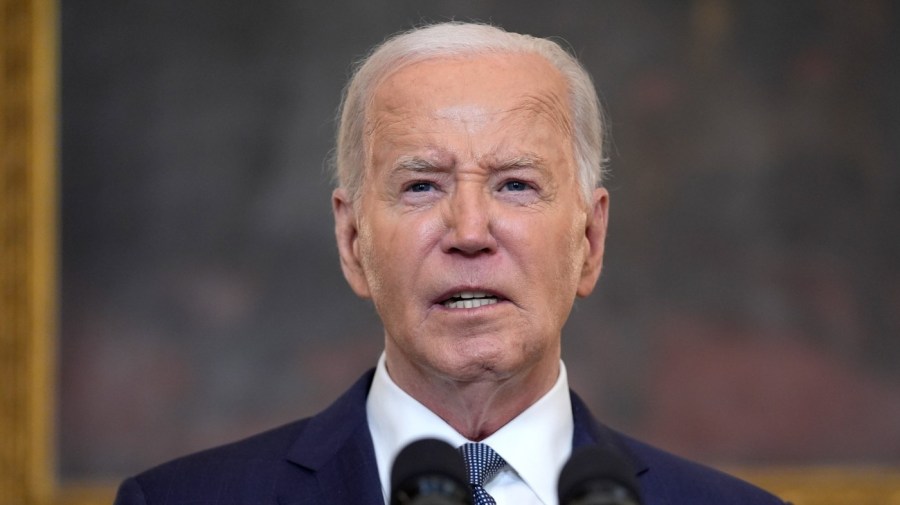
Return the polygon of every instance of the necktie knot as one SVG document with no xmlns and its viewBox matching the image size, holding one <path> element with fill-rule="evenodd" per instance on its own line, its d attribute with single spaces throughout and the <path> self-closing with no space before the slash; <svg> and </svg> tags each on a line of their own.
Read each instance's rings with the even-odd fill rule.
<svg viewBox="0 0 900 505">
<path fill-rule="evenodd" d="M 472 487 L 476 505 L 496 505 L 495 501 L 483 488 L 484 484 L 492 479 L 506 464 L 505 460 L 488 445 L 480 443 L 466 443 L 459 448 L 465 460 L 469 482 Z"/>
</svg>

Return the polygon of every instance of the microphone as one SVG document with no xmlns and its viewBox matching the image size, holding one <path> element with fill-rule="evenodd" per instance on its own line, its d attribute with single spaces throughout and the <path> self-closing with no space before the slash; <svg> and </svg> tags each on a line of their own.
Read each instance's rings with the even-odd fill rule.
<svg viewBox="0 0 900 505">
<path fill-rule="evenodd" d="M 391 474 L 391 486 L 390 505 L 472 505 L 465 465 L 461 454 L 448 443 L 435 439 L 422 439 L 411 443 L 401 450 L 394 461 Z"/>
<path fill-rule="evenodd" d="M 562 469 L 558 483 L 559 505 L 642 505 L 636 478 L 629 462 L 615 450 L 594 446 L 587 446 L 576 451 Z"/>
</svg>

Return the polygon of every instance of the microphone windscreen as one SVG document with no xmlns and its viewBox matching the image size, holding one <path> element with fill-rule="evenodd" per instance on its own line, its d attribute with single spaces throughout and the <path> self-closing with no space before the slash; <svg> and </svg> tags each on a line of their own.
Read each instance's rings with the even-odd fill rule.
<svg viewBox="0 0 900 505">
<path fill-rule="evenodd" d="M 471 500 L 465 465 L 461 454 L 448 443 L 435 439 L 423 439 L 412 442 L 400 451 L 393 464 L 391 475 L 391 505 L 415 504 L 420 505 L 428 504 L 471 505 Z"/>
<path fill-rule="evenodd" d="M 588 446 L 576 450 L 561 471 L 558 486 L 560 505 L 640 505 L 641 501 L 637 479 L 632 465 L 622 454 L 610 448 L 605 449 L 599 446 Z"/>
</svg>

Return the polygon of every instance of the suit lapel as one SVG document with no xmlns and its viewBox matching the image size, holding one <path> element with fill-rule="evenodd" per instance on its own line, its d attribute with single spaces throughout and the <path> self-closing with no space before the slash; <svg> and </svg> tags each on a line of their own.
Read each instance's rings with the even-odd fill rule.
<svg viewBox="0 0 900 505">
<path fill-rule="evenodd" d="M 371 370 L 354 384 L 349 390 L 327 409 L 310 420 L 289 451 L 287 460 L 307 470 L 317 483 L 319 499 L 312 499 L 308 496 L 283 496 L 283 502 L 304 503 L 324 503 L 338 505 L 383 505 L 383 499 L 372 442 L 366 418 L 365 403 L 373 375 Z"/>
<path fill-rule="evenodd" d="M 598 445 L 623 455 L 632 465 L 636 476 L 640 477 L 649 471 L 649 467 L 637 458 L 626 445 L 624 440 L 618 434 L 595 420 L 584 403 L 574 392 L 570 392 L 573 414 L 574 427 L 573 440 L 573 450 L 587 445 Z"/>
<path fill-rule="evenodd" d="M 366 418 L 365 403 L 374 372 L 370 370 L 326 410 L 310 419 L 288 453 L 287 460 L 305 470 L 308 476 L 317 483 L 318 497 L 313 497 L 309 486 L 290 485 L 280 497 L 280 503 L 317 503 L 333 505 L 382 505 L 384 500 L 379 479 L 372 441 Z M 573 449 L 588 445 L 601 445 L 618 452 L 631 461 L 637 476 L 642 477 L 649 469 L 627 447 L 621 437 L 595 420 L 584 403 L 575 393 L 571 392 L 572 407 L 574 424 Z"/>
</svg>

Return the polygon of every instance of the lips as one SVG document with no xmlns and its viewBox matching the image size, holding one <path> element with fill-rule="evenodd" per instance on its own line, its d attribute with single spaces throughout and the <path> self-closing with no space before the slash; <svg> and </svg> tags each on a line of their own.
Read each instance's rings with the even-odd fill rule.
<svg viewBox="0 0 900 505">
<path fill-rule="evenodd" d="M 470 309 L 495 304 L 504 299 L 493 293 L 483 291 L 471 290 L 463 290 L 457 292 L 451 293 L 443 298 L 440 304 L 449 309 Z"/>
</svg>

